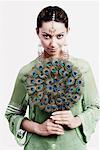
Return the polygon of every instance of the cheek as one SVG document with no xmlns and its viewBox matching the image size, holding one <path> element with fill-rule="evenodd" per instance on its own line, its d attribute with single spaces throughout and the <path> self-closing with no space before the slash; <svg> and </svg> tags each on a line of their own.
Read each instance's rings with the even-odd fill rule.
<svg viewBox="0 0 100 150">
<path fill-rule="evenodd" d="M 58 44 L 61 46 L 63 46 L 65 43 L 66 42 L 65 39 L 61 39 L 63 40 L 59 40 Z"/>
<path fill-rule="evenodd" d="M 44 39 L 41 34 L 40 32 L 39 34 L 39 38 L 41 43 L 43 47 L 47 47 L 49 45 L 49 41 Z"/>
<path fill-rule="evenodd" d="M 41 42 L 42 46 L 47 47 L 49 45 L 49 41 L 45 40 L 41 40 Z"/>
</svg>

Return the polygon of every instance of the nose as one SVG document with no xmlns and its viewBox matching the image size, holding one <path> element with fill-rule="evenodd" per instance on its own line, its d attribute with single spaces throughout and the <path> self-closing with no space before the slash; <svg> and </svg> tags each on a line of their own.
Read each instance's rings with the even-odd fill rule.
<svg viewBox="0 0 100 150">
<path fill-rule="evenodd" d="M 56 41 L 54 37 L 53 37 L 50 42 L 50 45 L 53 49 L 56 45 Z"/>
</svg>

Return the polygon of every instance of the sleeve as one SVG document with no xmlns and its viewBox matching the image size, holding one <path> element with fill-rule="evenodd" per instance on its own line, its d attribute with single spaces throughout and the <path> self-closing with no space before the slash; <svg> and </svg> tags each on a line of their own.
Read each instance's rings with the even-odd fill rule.
<svg viewBox="0 0 100 150">
<path fill-rule="evenodd" d="M 10 101 L 8 105 L 5 113 L 5 117 L 7 118 L 9 125 L 10 131 L 14 134 L 15 138 L 18 143 L 18 144 L 23 145 L 25 144 L 26 140 L 26 138 L 27 132 L 21 129 L 21 124 L 23 120 L 24 119 L 26 118 L 25 115 L 28 103 L 28 97 L 24 83 L 22 79 L 22 74 L 20 71 L 19 73 L 16 80 L 14 90 Z"/>
<path fill-rule="evenodd" d="M 97 122 L 100 118 L 100 103 L 98 94 L 95 81 L 93 75 L 91 68 L 89 64 L 87 64 L 88 68 L 84 75 L 84 87 L 83 104 L 83 111 L 82 113 L 78 115 L 80 117 L 82 124 L 81 126 L 77 128 L 78 133 L 80 132 L 81 134 L 80 135 L 82 139 L 83 142 L 86 143 L 87 143 L 91 136 L 91 135 L 95 130 L 96 124 Z"/>
</svg>

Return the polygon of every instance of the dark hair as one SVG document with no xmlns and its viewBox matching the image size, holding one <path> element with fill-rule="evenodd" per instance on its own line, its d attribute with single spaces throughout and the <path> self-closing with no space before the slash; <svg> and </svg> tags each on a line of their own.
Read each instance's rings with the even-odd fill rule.
<svg viewBox="0 0 100 150">
<path fill-rule="evenodd" d="M 39 28 L 42 27 L 42 23 L 45 22 L 52 21 L 53 14 L 55 14 L 55 18 L 54 21 L 64 23 L 66 28 L 68 28 L 68 17 L 65 11 L 61 8 L 57 6 L 49 6 L 47 7 L 46 7 L 43 9 L 41 11 L 38 15 L 37 20 L 37 26 L 36 30 L 37 28 L 37 33 L 39 33 Z"/>
</svg>

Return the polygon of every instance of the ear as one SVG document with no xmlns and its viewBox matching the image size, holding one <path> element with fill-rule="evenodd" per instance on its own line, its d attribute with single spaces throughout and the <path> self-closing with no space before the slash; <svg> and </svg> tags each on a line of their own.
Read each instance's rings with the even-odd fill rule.
<svg viewBox="0 0 100 150">
<path fill-rule="evenodd" d="M 68 33 L 70 31 L 70 27 L 68 27 Z"/>
<path fill-rule="evenodd" d="M 37 27 L 36 30 L 37 36 L 39 33 L 39 29 Z"/>
<path fill-rule="evenodd" d="M 67 34 L 70 30 L 70 27 L 69 26 L 66 30 Z"/>
</svg>

